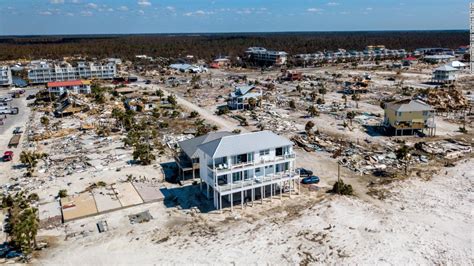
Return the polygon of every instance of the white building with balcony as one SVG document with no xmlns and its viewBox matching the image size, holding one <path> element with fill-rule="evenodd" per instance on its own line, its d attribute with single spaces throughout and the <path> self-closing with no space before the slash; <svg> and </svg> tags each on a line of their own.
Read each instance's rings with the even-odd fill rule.
<svg viewBox="0 0 474 266">
<path fill-rule="evenodd" d="M 65 93 L 66 92 L 71 92 L 77 94 L 90 94 L 91 92 L 91 82 L 88 80 L 75 80 L 71 81 L 51 82 L 47 82 L 47 86 L 49 93 L 59 96 Z"/>
<path fill-rule="evenodd" d="M 6 66 L 0 66 L 0 86 L 10 86 L 12 83 L 12 75 L 10 67 Z"/>
<path fill-rule="evenodd" d="M 115 63 L 111 62 L 103 64 L 88 62 L 78 62 L 74 65 L 64 62 L 60 64 L 52 64 L 45 61 L 32 61 L 29 67 L 28 74 L 29 82 L 33 84 L 45 83 L 57 81 L 64 81 L 84 79 L 113 79 L 117 73 L 117 68 Z"/>
<path fill-rule="evenodd" d="M 287 58 L 288 54 L 286 52 L 282 51 L 274 51 L 268 50 L 262 47 L 249 47 L 246 52 L 247 60 L 258 65 L 262 65 L 269 66 L 274 65 L 279 66 L 283 65 L 287 63 Z"/>
<path fill-rule="evenodd" d="M 275 196 L 287 192 L 291 193 L 297 190 L 299 183 L 299 174 L 295 170 L 295 155 L 293 151 L 293 143 L 289 140 L 270 131 L 261 131 L 236 135 L 225 136 L 198 146 L 198 152 L 200 167 L 201 189 L 204 182 L 206 186 L 206 194 L 208 198 L 213 198 L 215 208 L 220 209 L 225 205 L 233 208 L 235 203 L 243 205 L 247 202 L 252 202 L 258 198 L 262 200 L 267 197 L 271 199 Z"/>
</svg>

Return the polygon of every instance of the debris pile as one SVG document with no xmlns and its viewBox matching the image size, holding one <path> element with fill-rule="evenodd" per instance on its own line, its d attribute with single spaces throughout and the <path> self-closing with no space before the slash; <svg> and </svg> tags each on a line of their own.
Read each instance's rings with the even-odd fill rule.
<svg viewBox="0 0 474 266">
<path fill-rule="evenodd" d="M 440 89 L 438 90 L 429 90 L 426 96 L 426 102 L 437 110 L 442 111 L 458 110 L 466 108 L 469 106 L 469 100 L 464 96 L 460 90 L 452 89 Z"/>
</svg>

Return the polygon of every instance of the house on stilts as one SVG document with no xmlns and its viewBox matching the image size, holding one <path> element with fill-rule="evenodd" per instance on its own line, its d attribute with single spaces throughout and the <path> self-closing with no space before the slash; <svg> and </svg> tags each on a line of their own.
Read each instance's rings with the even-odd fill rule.
<svg viewBox="0 0 474 266">
<path fill-rule="evenodd" d="M 269 131 L 256 132 L 224 136 L 198 146 L 198 151 L 201 186 L 201 190 L 206 189 L 205 194 L 209 199 L 213 197 L 215 209 L 221 209 L 225 206 L 230 206 L 232 211 L 235 204 L 243 206 L 258 199 L 262 200 L 267 197 L 271 199 L 275 196 L 287 192 L 291 195 L 299 190 L 299 174 L 295 170 L 295 154 L 293 150 L 293 144 L 290 140 Z"/>
</svg>

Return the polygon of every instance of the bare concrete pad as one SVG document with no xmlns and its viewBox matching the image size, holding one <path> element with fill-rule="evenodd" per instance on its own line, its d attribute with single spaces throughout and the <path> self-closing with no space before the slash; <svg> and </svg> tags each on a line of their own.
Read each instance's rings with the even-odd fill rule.
<svg viewBox="0 0 474 266">
<path fill-rule="evenodd" d="M 113 188 L 122 206 L 122 207 L 126 207 L 141 204 L 143 203 L 143 201 L 138 193 L 130 182 L 125 182 L 123 183 L 119 183 L 112 185 Z"/>
<path fill-rule="evenodd" d="M 107 187 L 103 187 L 94 189 L 93 194 L 95 199 L 98 212 L 105 212 L 113 210 L 122 208 L 122 206 L 120 202 L 115 194 L 114 190 L 109 186 Z"/>
<path fill-rule="evenodd" d="M 94 215 L 98 213 L 93 195 L 89 192 L 85 192 L 76 196 L 68 196 L 61 199 L 61 204 L 63 216 L 63 220 L 66 222 L 67 221 Z"/>
<path fill-rule="evenodd" d="M 134 182 L 133 185 L 141 197 L 144 202 L 153 202 L 160 201 L 164 200 L 164 196 L 160 189 L 162 188 L 162 185 L 150 182 Z"/>
</svg>

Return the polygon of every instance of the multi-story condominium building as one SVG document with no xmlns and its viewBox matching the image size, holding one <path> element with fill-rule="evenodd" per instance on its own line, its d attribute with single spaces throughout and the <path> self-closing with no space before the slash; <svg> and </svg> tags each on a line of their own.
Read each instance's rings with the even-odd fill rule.
<svg viewBox="0 0 474 266">
<path fill-rule="evenodd" d="M 10 67 L 6 66 L 0 66 L 0 86 L 8 86 L 12 84 L 12 75 Z"/>
<path fill-rule="evenodd" d="M 250 107 L 252 103 L 251 104 L 250 99 L 254 99 L 255 100 L 255 104 L 260 100 L 262 96 L 262 92 L 261 89 L 255 86 L 247 85 L 243 86 L 239 86 L 234 89 L 234 92 L 230 93 L 228 101 L 228 107 L 231 109 L 237 110 L 242 109 L 246 109 Z"/>
<path fill-rule="evenodd" d="M 253 201 L 257 198 L 262 199 L 269 196 L 271 200 L 274 195 L 296 191 L 299 184 L 299 174 L 295 170 L 295 155 L 293 151 L 293 144 L 290 140 L 268 131 L 241 134 L 224 136 L 198 146 L 201 184 L 206 184 L 206 194 L 209 199 L 212 192 L 215 207 L 221 209 L 225 205 L 230 205 L 231 210 L 235 202 L 243 206 L 245 201 Z"/>
<path fill-rule="evenodd" d="M 248 48 L 246 52 L 245 52 L 247 56 L 247 61 L 248 61 L 257 65 L 261 65 L 266 66 L 276 65 L 278 66 L 286 64 L 287 60 L 287 53 L 282 51 L 271 51 L 261 47 L 252 47 Z"/>
<path fill-rule="evenodd" d="M 78 62 L 73 65 L 69 63 L 63 62 L 60 64 L 53 64 L 43 61 L 32 61 L 29 67 L 28 74 L 29 82 L 33 84 L 44 83 L 56 81 L 63 81 L 83 79 L 112 79 L 116 76 L 117 70 L 116 64 L 112 62 L 106 64 L 102 64 L 89 62 Z"/>
<path fill-rule="evenodd" d="M 425 129 L 430 136 L 434 136 L 436 132 L 435 116 L 433 107 L 419 100 L 412 100 L 408 99 L 395 102 L 385 103 L 385 108 L 384 126 L 388 133 L 396 135 L 394 136 L 411 134 L 412 135 L 417 131 L 424 133 Z"/>
<path fill-rule="evenodd" d="M 49 92 L 57 96 L 61 95 L 66 92 L 72 92 L 78 94 L 90 94 L 91 92 L 91 82 L 88 80 L 71 80 L 73 81 L 69 81 L 49 82 L 47 83 L 47 87 Z"/>
</svg>

